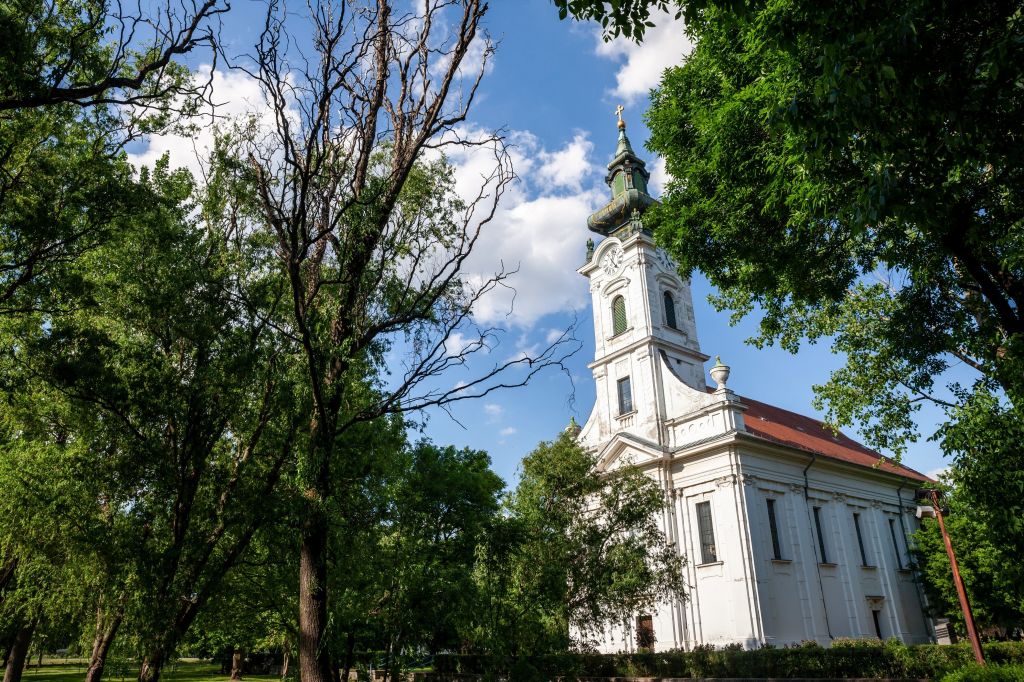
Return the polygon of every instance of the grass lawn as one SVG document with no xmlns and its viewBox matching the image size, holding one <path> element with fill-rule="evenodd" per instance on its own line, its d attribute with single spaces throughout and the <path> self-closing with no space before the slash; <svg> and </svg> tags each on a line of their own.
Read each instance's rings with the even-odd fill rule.
<svg viewBox="0 0 1024 682">
<path fill-rule="evenodd" d="M 25 671 L 22 682 L 83 682 L 88 661 L 55 659 L 51 661 L 45 661 L 42 669 L 33 667 Z M 229 676 L 219 674 L 219 665 L 202 661 L 189 660 L 176 662 L 165 668 L 161 679 L 170 682 L 228 682 Z M 133 663 L 129 665 L 114 661 L 107 665 L 103 679 L 109 682 L 134 682 L 138 672 L 137 666 Z M 245 680 L 261 680 L 267 682 L 281 679 L 277 676 L 261 675 L 246 675 Z"/>
</svg>

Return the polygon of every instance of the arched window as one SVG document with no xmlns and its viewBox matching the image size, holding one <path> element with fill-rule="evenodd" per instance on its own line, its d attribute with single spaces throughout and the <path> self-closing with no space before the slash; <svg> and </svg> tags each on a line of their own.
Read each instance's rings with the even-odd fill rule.
<svg viewBox="0 0 1024 682">
<path fill-rule="evenodd" d="M 614 298 L 612 302 L 613 335 L 618 335 L 625 331 L 627 327 L 627 323 L 625 303 L 624 297 L 620 295 Z"/>
<path fill-rule="evenodd" d="M 676 317 L 676 311 L 673 297 L 670 291 L 665 291 L 663 295 L 666 325 L 672 328 L 678 329 Z"/>
</svg>

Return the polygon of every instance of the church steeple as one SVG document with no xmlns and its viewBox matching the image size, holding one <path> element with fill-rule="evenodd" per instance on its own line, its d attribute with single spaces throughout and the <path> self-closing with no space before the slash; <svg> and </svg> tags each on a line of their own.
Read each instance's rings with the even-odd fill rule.
<svg viewBox="0 0 1024 682">
<path fill-rule="evenodd" d="M 675 263 L 655 243 L 652 235 L 643 228 L 641 215 L 657 201 L 647 192 L 648 173 L 643 160 L 636 155 L 627 136 L 619 106 L 618 141 L 606 180 L 612 191 L 612 200 L 588 219 L 588 228 L 604 237 L 598 244 L 588 243 L 588 260 L 577 272 L 588 278 L 592 298 L 596 356 L 590 366 L 594 374 L 597 400 L 591 415 L 578 438 L 585 446 L 597 448 L 608 442 L 615 434 L 627 433 L 657 448 L 668 447 L 668 416 L 688 410 L 692 402 L 702 403 L 707 395 L 703 364 L 707 359 L 698 346 L 689 279 L 681 278 Z"/>
<path fill-rule="evenodd" d="M 650 175 L 646 168 L 645 162 L 636 155 L 626 134 L 626 125 L 621 115 L 623 109 L 620 105 L 616 110 L 619 134 L 614 157 L 607 167 L 609 171 L 605 179 L 612 191 L 612 200 L 588 218 L 588 229 L 604 236 L 611 236 L 616 234 L 640 231 L 642 227 L 640 217 L 647 208 L 657 201 L 648 194 L 647 185 Z"/>
</svg>

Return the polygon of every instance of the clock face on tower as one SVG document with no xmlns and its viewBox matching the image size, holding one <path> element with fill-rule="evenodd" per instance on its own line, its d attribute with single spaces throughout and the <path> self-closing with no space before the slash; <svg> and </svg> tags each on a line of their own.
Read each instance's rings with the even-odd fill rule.
<svg viewBox="0 0 1024 682">
<path fill-rule="evenodd" d="M 605 252 L 600 261 L 600 265 L 606 275 L 612 275 L 619 271 L 623 262 L 623 251 L 619 245 L 614 245 Z"/>
</svg>

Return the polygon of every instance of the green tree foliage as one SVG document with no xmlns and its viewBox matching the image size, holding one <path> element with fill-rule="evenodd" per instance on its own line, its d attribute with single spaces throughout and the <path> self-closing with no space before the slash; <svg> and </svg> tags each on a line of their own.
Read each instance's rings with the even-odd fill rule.
<svg viewBox="0 0 1024 682">
<path fill-rule="evenodd" d="M 725 302 L 742 311 L 761 305 L 763 337 L 792 345 L 801 337 L 837 336 L 837 347 L 853 356 L 845 378 L 887 370 L 891 378 L 859 405 L 850 395 L 836 396 L 836 417 L 873 416 L 866 406 L 896 382 L 909 400 L 931 392 L 931 378 L 957 357 L 1018 399 L 1021 378 L 1022 286 L 1019 190 L 1020 146 L 1013 143 L 1023 110 L 1017 89 L 1006 85 L 1019 77 L 1021 51 L 1015 5 L 988 3 L 968 9 L 956 4 L 908 3 L 894 16 L 889 5 L 805 5 L 793 1 L 742 14 L 707 8 L 690 26 L 699 43 L 685 64 L 667 72 L 651 109 L 652 149 L 664 154 L 674 181 L 652 222 L 685 271 L 700 267 L 722 291 Z M 871 364 L 860 346 L 873 341 L 882 358 Z M 886 414 L 908 410 L 905 401 L 886 406 Z"/>
<path fill-rule="evenodd" d="M 227 9 L 217 0 L 194 3 L 152 3 L 135 9 L 105 0 L 74 0 L 56 3 L 39 0 L 16 0 L 0 5 L 0 314 L 54 308 L 63 304 L 61 293 L 78 287 L 67 265 L 106 239 L 110 224 L 132 209 L 123 189 L 130 185 L 126 163 L 116 158 L 124 144 L 140 135 L 183 122 L 207 94 L 207 83 L 198 82 L 174 59 L 204 44 L 212 48 L 211 19 Z"/>
<path fill-rule="evenodd" d="M 80 570 L 95 569 L 93 612 L 98 624 L 130 621 L 146 660 L 142 674 L 152 680 L 258 530 L 276 510 L 271 494 L 278 479 L 287 471 L 297 428 L 291 409 L 304 399 L 289 378 L 286 343 L 274 336 L 266 313 L 276 301 L 274 279 L 262 265 L 266 246 L 239 231 L 231 217 L 239 207 L 217 200 L 218 193 L 197 194 L 187 172 L 168 172 L 166 159 L 125 189 L 134 194 L 135 213 L 118 222 L 107 241 L 71 263 L 81 285 L 76 292 L 65 292 L 72 304 L 58 316 L 37 313 L 4 319 L 4 460 L 13 489 L 38 498 L 31 518 L 39 532 L 29 533 L 4 523 L 20 568 L 45 555 L 47 537 L 74 538 L 67 546 L 92 550 L 60 558 L 55 567 L 72 569 L 86 557 Z M 81 505 L 69 524 L 62 507 Z"/>
<path fill-rule="evenodd" d="M 32 110 L 0 114 L 0 314 L 59 308 L 67 304 L 63 295 L 81 285 L 69 266 L 78 256 L 105 240 L 113 223 L 122 219 L 132 211 L 130 168 L 124 161 L 116 158 L 105 127 L 84 119 L 63 107 L 53 110 Z"/>
<path fill-rule="evenodd" d="M 657 519 L 665 504 L 658 484 L 640 470 L 628 466 L 607 474 L 597 470 L 595 457 L 582 449 L 568 432 L 554 441 L 542 443 L 523 460 L 520 482 L 507 501 L 507 515 L 499 521 L 478 559 L 478 576 L 484 595 L 479 611 L 477 646 L 499 654 L 530 654 L 558 652 L 574 644 L 586 646 L 593 634 L 609 623 L 622 623 L 668 596 L 683 597 L 683 562 L 658 528 Z"/>
<path fill-rule="evenodd" d="M 1017 135 L 1024 113 L 1020 91 L 1011 84 L 1022 78 L 1021 16 L 1014 3 L 903 3 L 895 14 L 891 5 L 817 5 L 792 2 L 744 12 L 710 8 L 697 14 L 690 26 L 699 42 L 689 61 L 667 73 L 650 110 L 653 149 L 663 154 L 674 181 L 653 220 L 659 237 L 687 270 L 699 267 L 722 292 L 719 303 L 742 313 L 761 307 L 761 342 L 777 341 L 795 352 L 801 339 L 829 338 L 848 362 L 816 391 L 837 425 L 860 422 L 870 443 L 897 452 L 916 435 L 912 417 L 922 401 L 934 401 L 945 409 L 950 422 L 941 435 L 944 449 L 969 476 L 964 492 L 995 513 L 1006 506 L 1011 528 L 1020 528 L 1019 495 L 992 494 L 995 489 L 970 483 L 1008 471 L 1004 463 L 1020 460 L 1005 432 L 1021 430 L 1024 389 L 1024 238 L 1021 203 L 1022 146 Z M 977 379 L 972 388 L 953 387 L 952 397 L 944 397 L 936 381 L 953 363 L 972 368 Z M 1018 468 L 1010 468 L 1009 490 L 1024 490 Z M 1021 548 L 1024 533 L 1007 534 Z"/>
<path fill-rule="evenodd" d="M 677 18 L 682 15 L 682 3 L 677 0 L 553 0 L 558 10 L 560 19 L 565 19 L 570 16 L 579 20 L 595 20 L 601 24 L 603 31 L 603 37 L 607 41 L 619 35 L 636 40 L 642 40 L 646 28 L 655 26 L 651 19 L 651 11 L 675 12 Z"/>
<path fill-rule="evenodd" d="M 954 488 L 942 501 L 946 508 L 944 521 L 952 542 L 976 624 L 982 633 L 1006 639 L 1024 627 L 1024 569 L 1013 551 L 1000 542 L 1002 533 L 994 529 L 995 521 L 987 514 L 970 503 L 961 493 L 959 488 Z M 914 534 L 916 562 L 922 576 L 930 608 L 936 616 L 948 618 L 964 636 L 966 632 L 948 557 L 937 521 L 926 518 L 922 528 Z"/>
<path fill-rule="evenodd" d="M 384 633 L 381 643 L 388 654 L 388 666 L 395 675 L 402 649 L 425 647 L 432 652 L 460 647 L 460 632 L 478 607 L 473 572 L 474 557 L 478 546 L 497 515 L 504 483 L 490 468 L 490 458 L 482 451 L 437 446 L 427 441 L 420 441 L 405 450 L 402 457 L 403 471 L 389 492 L 389 508 L 382 524 L 376 560 L 383 572 L 374 592 L 376 620 Z"/>
</svg>

